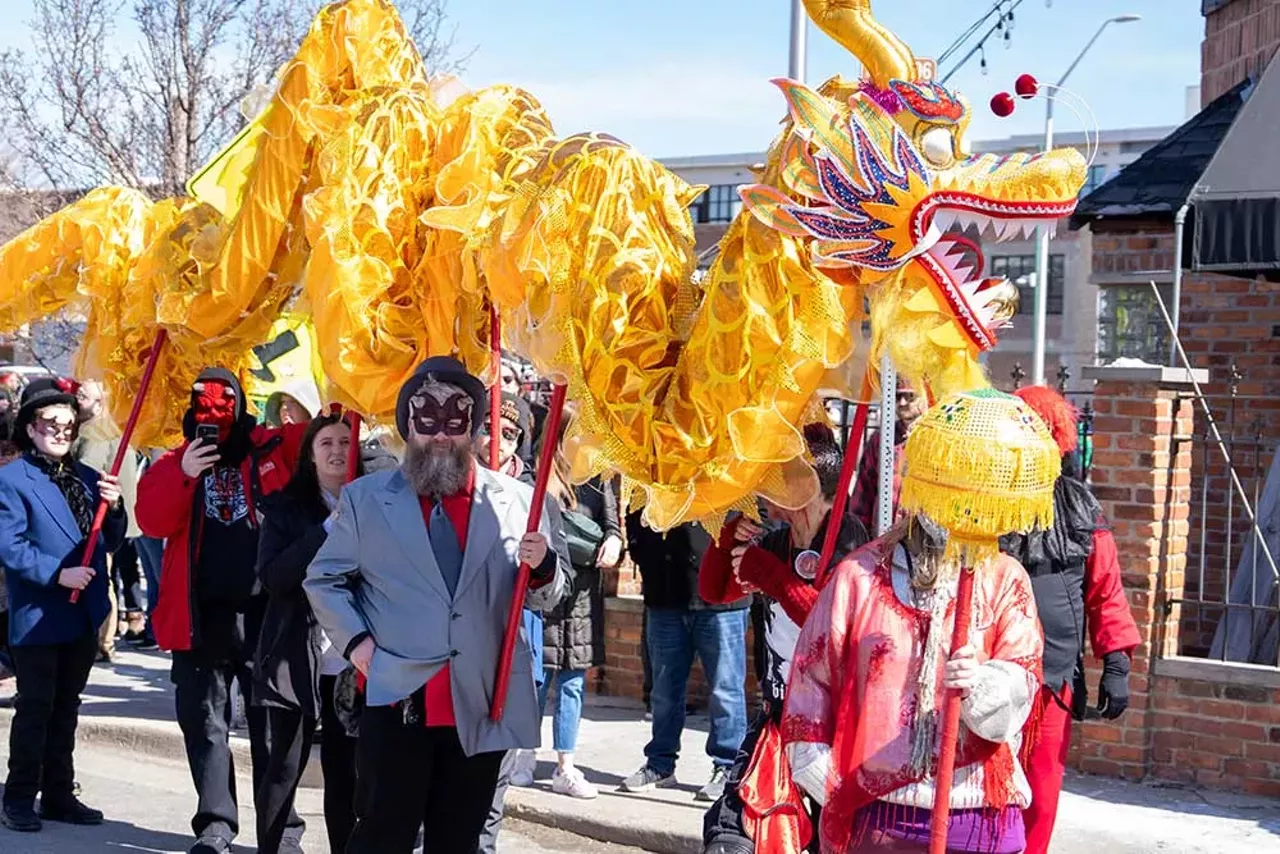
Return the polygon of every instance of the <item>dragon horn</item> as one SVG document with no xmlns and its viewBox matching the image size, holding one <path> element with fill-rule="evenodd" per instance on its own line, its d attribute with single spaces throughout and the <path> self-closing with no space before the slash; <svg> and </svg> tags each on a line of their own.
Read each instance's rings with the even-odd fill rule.
<svg viewBox="0 0 1280 854">
<path fill-rule="evenodd" d="M 883 88 L 893 79 L 913 81 L 916 76 L 916 62 L 911 50 L 895 35 L 873 19 L 870 0 L 803 0 L 809 16 L 822 31 L 846 49 L 863 64 L 875 84 Z"/>
</svg>

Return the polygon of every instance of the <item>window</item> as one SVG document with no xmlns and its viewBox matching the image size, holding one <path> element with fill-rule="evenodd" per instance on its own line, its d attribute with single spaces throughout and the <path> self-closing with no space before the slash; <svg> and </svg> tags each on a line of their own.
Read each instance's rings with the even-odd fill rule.
<svg viewBox="0 0 1280 854">
<path fill-rule="evenodd" d="M 1103 165 L 1093 165 L 1089 167 L 1086 181 L 1081 191 L 1081 197 L 1087 196 L 1107 181 L 1107 167 Z"/>
<path fill-rule="evenodd" d="M 691 209 L 692 218 L 695 224 L 730 223 L 741 207 L 741 202 L 737 192 L 737 185 L 723 184 L 710 186 L 694 203 Z"/>
<path fill-rule="evenodd" d="M 1018 285 L 1020 296 L 1019 314 L 1030 315 L 1034 313 L 1034 289 L 1031 285 L 1036 269 L 1035 255 L 1020 255 L 1018 256 L 996 256 L 991 259 L 991 274 L 995 276 L 1003 276 Z M 1047 305 L 1047 314 L 1058 315 L 1063 314 L 1063 303 L 1065 287 L 1065 255 L 1052 253 L 1049 257 L 1049 285 Z M 1024 276 L 1029 278 L 1025 283 L 1017 281 Z"/>
<path fill-rule="evenodd" d="M 1099 290 L 1099 327 L 1097 356 L 1101 362 L 1108 363 L 1119 358 L 1137 358 L 1152 364 L 1165 364 L 1168 358 L 1170 345 L 1168 330 L 1155 297 L 1148 285 L 1103 286 Z M 1172 296 L 1171 286 L 1160 286 L 1161 298 L 1169 305 Z"/>
<path fill-rule="evenodd" d="M 1120 153 L 1125 154 L 1141 154 L 1146 152 L 1151 147 L 1152 143 L 1145 141 L 1126 141 L 1120 143 Z"/>
</svg>

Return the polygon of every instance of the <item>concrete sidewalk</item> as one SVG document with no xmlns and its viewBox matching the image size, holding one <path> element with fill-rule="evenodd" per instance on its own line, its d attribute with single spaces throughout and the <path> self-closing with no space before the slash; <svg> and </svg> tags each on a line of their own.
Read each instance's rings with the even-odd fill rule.
<svg viewBox="0 0 1280 854">
<path fill-rule="evenodd" d="M 641 765 L 650 730 L 639 707 L 611 699 L 589 697 L 579 740 L 577 763 L 602 793 L 593 801 L 573 800 L 550 792 L 550 778 L 554 765 L 550 718 L 545 719 L 536 787 L 509 791 L 508 815 L 605 841 L 671 854 L 701 851 L 702 818 L 706 805 L 694 802 L 694 793 L 710 777 L 710 762 L 705 753 L 706 717 L 691 717 L 686 728 L 677 775 L 680 787 L 637 795 L 617 793 L 618 784 Z M 1280 852 L 1280 802 L 1214 792 L 1135 784 L 1095 777 L 1071 776 L 1062 801 L 1053 854 L 1219 854 L 1223 852 Z M 174 719 L 168 657 L 164 653 L 121 652 L 115 664 L 95 666 L 82 708 L 79 738 L 84 742 L 124 748 L 139 754 L 181 759 L 185 751 Z M 239 734 L 232 739 L 239 768 L 248 769 L 248 741 Z M 321 786 L 318 760 L 310 763 L 305 786 Z M 10 710 L 0 710 L 0 744 L 6 744 Z"/>
</svg>

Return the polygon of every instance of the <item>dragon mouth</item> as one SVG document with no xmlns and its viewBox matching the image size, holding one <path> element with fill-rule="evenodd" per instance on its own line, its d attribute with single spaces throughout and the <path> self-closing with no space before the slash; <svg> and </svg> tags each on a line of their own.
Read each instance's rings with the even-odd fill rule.
<svg viewBox="0 0 1280 854">
<path fill-rule="evenodd" d="M 1060 220 L 1073 212 L 1077 200 L 1018 202 L 990 199 L 964 192 L 946 191 L 931 194 L 918 206 L 913 216 L 912 228 L 921 237 L 916 258 L 934 281 L 953 316 L 980 352 L 996 346 L 996 331 L 1007 325 L 1016 310 L 1016 302 L 1011 305 L 1009 299 L 1010 288 L 1003 279 L 983 278 L 987 262 L 980 243 L 1028 239 L 1044 226 L 1052 237 Z"/>
</svg>

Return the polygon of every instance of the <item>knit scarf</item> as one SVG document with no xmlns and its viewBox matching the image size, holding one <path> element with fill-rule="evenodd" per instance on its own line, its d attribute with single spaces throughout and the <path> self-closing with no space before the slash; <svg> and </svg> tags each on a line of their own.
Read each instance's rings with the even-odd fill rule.
<svg viewBox="0 0 1280 854">
<path fill-rule="evenodd" d="M 74 465 L 66 460 L 54 460 L 37 453 L 30 453 L 27 458 L 32 464 L 49 478 L 63 496 L 76 521 L 81 533 L 86 536 L 92 526 L 94 509 L 91 505 L 89 490 L 76 472 Z"/>
</svg>

